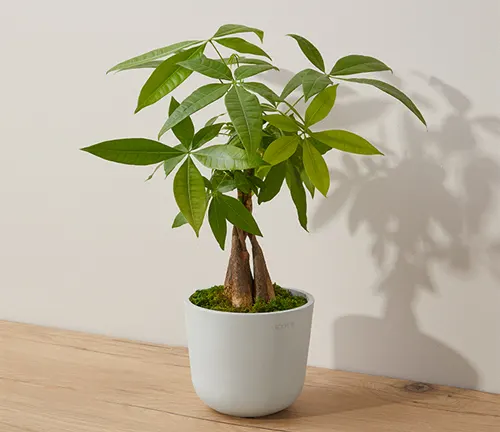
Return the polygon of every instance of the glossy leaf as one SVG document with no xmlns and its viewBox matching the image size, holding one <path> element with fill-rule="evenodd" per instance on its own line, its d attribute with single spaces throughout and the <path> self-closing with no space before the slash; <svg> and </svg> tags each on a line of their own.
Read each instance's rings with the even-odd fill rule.
<svg viewBox="0 0 500 432">
<path fill-rule="evenodd" d="M 188 222 L 184 216 L 181 212 L 179 212 L 174 219 L 174 220 L 172 224 L 172 228 L 176 228 L 184 225 L 188 223 Z"/>
<path fill-rule="evenodd" d="M 376 58 L 360 55 L 350 55 L 339 59 L 331 70 L 330 75 L 335 76 L 351 75 L 356 74 L 373 72 L 384 71 L 393 71 L 388 66 Z"/>
<path fill-rule="evenodd" d="M 235 37 L 230 38 L 226 38 L 214 40 L 219 44 L 233 50 L 241 53 L 257 55 L 261 56 L 265 56 L 271 60 L 271 57 L 263 50 L 259 47 L 243 39 Z"/>
<path fill-rule="evenodd" d="M 252 186 L 247 177 L 240 171 L 235 171 L 234 174 L 234 181 L 235 179 L 237 189 L 240 190 L 245 193 L 250 193 Z"/>
<path fill-rule="evenodd" d="M 269 201 L 273 199 L 280 191 L 285 178 L 286 172 L 286 162 L 282 162 L 272 167 L 266 177 L 264 181 L 264 186 L 261 191 L 258 197 L 258 202 L 260 203 Z"/>
<path fill-rule="evenodd" d="M 173 171 L 180 162 L 184 159 L 185 155 L 183 153 L 183 155 L 172 158 L 165 161 L 163 163 L 165 178 Z"/>
<path fill-rule="evenodd" d="M 191 142 L 193 138 L 194 134 L 194 126 L 192 121 L 190 117 L 186 117 L 185 119 L 172 128 L 173 133 L 186 148 L 190 148 Z M 169 115 L 171 115 L 179 105 L 179 102 L 172 96 L 169 108 Z"/>
<path fill-rule="evenodd" d="M 245 89 L 246 89 L 261 96 L 271 103 L 271 104 L 275 104 L 280 101 L 280 97 L 271 89 L 263 83 L 255 82 L 245 82 L 243 85 Z"/>
<path fill-rule="evenodd" d="M 205 123 L 205 127 L 213 125 L 221 116 L 225 115 L 225 113 L 223 113 L 218 115 L 217 115 L 211 118 Z"/>
<path fill-rule="evenodd" d="M 220 203 L 217 199 L 212 199 L 208 211 L 208 220 L 214 236 L 219 244 L 223 251 L 225 247 L 225 243 L 227 232 L 227 224 L 223 209 L 221 209 Z"/>
<path fill-rule="evenodd" d="M 240 200 L 227 195 L 216 195 L 216 199 L 219 203 L 224 215 L 229 222 L 246 232 L 255 235 L 262 236 L 261 232 L 257 224 L 252 215 Z"/>
<path fill-rule="evenodd" d="M 225 103 L 227 110 L 229 116 L 243 145 L 249 154 L 255 154 L 260 145 L 262 134 L 262 111 L 257 97 L 243 88 L 235 85 L 226 95 L 225 99 Z"/>
<path fill-rule="evenodd" d="M 222 193 L 229 192 L 236 188 L 236 183 L 234 179 L 231 175 L 226 172 L 220 171 L 215 171 L 211 178 L 211 182 L 214 189 L 215 190 Z"/>
<path fill-rule="evenodd" d="M 157 141 L 143 138 L 125 138 L 103 142 L 81 149 L 81 150 L 92 154 L 106 160 L 123 164 L 134 165 L 149 165 L 154 164 L 179 156 L 183 154 L 180 150 L 172 148 Z"/>
<path fill-rule="evenodd" d="M 285 86 L 282 92 L 280 97 L 281 99 L 285 99 L 294 91 L 300 86 L 302 85 L 303 80 L 303 76 L 308 73 L 311 69 L 306 69 L 299 72 L 293 76 Z"/>
<path fill-rule="evenodd" d="M 366 84 L 373 86 L 388 94 L 392 96 L 398 100 L 402 103 L 426 126 L 426 122 L 423 116 L 419 110 L 409 97 L 395 87 L 385 82 L 373 79 L 357 78 L 352 78 L 348 79 L 342 79 L 345 81 Z"/>
<path fill-rule="evenodd" d="M 272 142 L 266 150 L 264 154 L 263 159 L 270 164 L 275 165 L 286 160 L 292 156 L 295 152 L 300 141 L 300 138 L 296 135 L 289 136 L 283 136 Z"/>
<path fill-rule="evenodd" d="M 227 65 L 219 61 L 207 58 L 206 56 L 202 55 L 200 57 L 188 60 L 182 61 L 177 64 L 185 68 L 199 73 L 212 78 L 219 79 L 232 80 L 232 76 L 231 71 Z"/>
<path fill-rule="evenodd" d="M 256 58 L 251 58 L 247 57 L 239 56 L 236 54 L 234 54 L 238 57 L 234 60 L 236 60 L 236 64 L 243 64 L 262 65 L 266 65 L 271 66 L 276 69 L 278 70 L 278 68 L 270 63 L 264 60 Z"/>
<path fill-rule="evenodd" d="M 141 63 L 137 65 L 133 65 L 120 69 L 120 71 L 138 69 L 155 69 L 164 62 L 162 61 L 164 60 L 154 60 L 145 63 Z"/>
<path fill-rule="evenodd" d="M 338 84 L 333 86 L 328 87 L 321 91 L 311 102 L 306 111 L 305 116 L 306 125 L 310 126 L 317 123 L 325 118 L 329 114 L 335 103 L 337 91 Z"/>
<path fill-rule="evenodd" d="M 263 42 L 264 35 L 263 31 L 259 29 L 236 24 L 227 24 L 220 27 L 214 35 L 213 38 L 221 37 L 233 34 L 243 33 L 247 33 L 251 32 L 257 35 L 261 42 Z"/>
<path fill-rule="evenodd" d="M 174 179 L 174 197 L 181 212 L 189 223 L 193 228 L 197 236 L 202 225 L 206 210 L 207 202 L 204 179 L 201 174 L 191 159 L 187 158 L 183 164 L 179 169 Z"/>
<path fill-rule="evenodd" d="M 309 41 L 303 37 L 295 34 L 287 34 L 291 37 L 296 40 L 301 50 L 311 63 L 319 69 L 324 72 L 325 68 L 324 61 L 318 49 Z"/>
<path fill-rule="evenodd" d="M 326 196 L 330 185 L 330 177 L 327 165 L 319 151 L 306 139 L 303 142 L 303 162 L 305 171 L 313 184 L 324 196 Z"/>
<path fill-rule="evenodd" d="M 302 76 L 302 82 L 304 95 L 306 101 L 311 97 L 317 94 L 323 90 L 331 84 L 330 78 L 326 75 L 311 69 L 307 69 Z"/>
<path fill-rule="evenodd" d="M 329 151 L 333 148 L 319 141 L 313 137 L 309 136 L 308 138 L 310 141 L 322 155 L 326 154 Z"/>
<path fill-rule="evenodd" d="M 315 194 L 315 187 L 312 182 L 311 180 L 306 173 L 304 169 L 303 168 L 300 172 L 300 175 L 305 187 L 309 192 L 311 196 L 311 198 L 314 198 Z"/>
<path fill-rule="evenodd" d="M 272 114 L 263 116 L 263 119 L 272 125 L 283 131 L 288 132 L 295 132 L 299 131 L 299 125 L 290 117 L 280 114 Z"/>
<path fill-rule="evenodd" d="M 159 136 L 160 138 L 163 134 L 189 116 L 224 96 L 232 85 L 229 84 L 208 84 L 197 89 L 181 103 L 181 104 L 169 117 L 159 132 Z"/>
<path fill-rule="evenodd" d="M 351 132 L 343 130 L 328 130 L 324 131 L 318 132 L 312 134 L 313 138 L 333 148 L 346 152 L 364 155 L 381 155 L 383 154 L 365 139 Z"/>
<path fill-rule="evenodd" d="M 243 149 L 230 145 L 215 145 L 209 147 L 203 148 L 192 154 L 203 164 L 203 165 L 211 169 L 224 170 L 239 170 L 255 168 L 263 164 L 259 156 L 255 152 L 251 155 Z"/>
<path fill-rule="evenodd" d="M 132 58 L 124 61 L 120 63 L 109 69 L 107 73 L 114 71 L 118 71 L 135 68 L 139 66 L 160 58 L 176 53 L 182 50 L 201 43 L 203 42 L 199 40 L 191 40 L 175 43 L 165 47 L 153 50 L 141 55 Z"/>
<path fill-rule="evenodd" d="M 290 191 L 291 196 L 296 208 L 299 221 L 300 225 L 307 231 L 307 200 L 304 187 L 297 169 L 290 161 L 287 161 L 286 166 L 286 179 L 287 185 Z"/>
<path fill-rule="evenodd" d="M 137 107 L 135 111 L 137 113 L 142 109 L 157 102 L 176 88 L 190 76 L 192 71 L 184 68 L 177 63 L 181 61 L 198 57 L 204 52 L 205 44 L 179 53 L 167 59 L 159 66 L 155 69 L 142 88 L 138 100 Z"/>
<path fill-rule="evenodd" d="M 192 143 L 192 148 L 193 150 L 198 148 L 210 141 L 219 135 L 221 129 L 224 124 L 222 123 L 218 123 L 216 124 L 212 124 L 204 127 L 197 132 L 194 137 Z"/>
<path fill-rule="evenodd" d="M 240 66 L 236 69 L 234 74 L 236 79 L 239 80 L 245 79 L 250 77 L 275 68 L 274 66 L 270 65 L 244 65 Z"/>
</svg>

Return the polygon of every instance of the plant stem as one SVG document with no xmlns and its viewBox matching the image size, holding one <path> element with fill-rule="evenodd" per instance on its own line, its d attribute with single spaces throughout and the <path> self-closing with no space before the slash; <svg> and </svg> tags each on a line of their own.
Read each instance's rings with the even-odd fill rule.
<svg viewBox="0 0 500 432">
<path fill-rule="evenodd" d="M 293 103 L 292 106 L 295 107 L 299 101 L 300 102 L 303 99 L 304 95 L 303 95 Z M 287 115 L 291 110 L 291 108 L 290 108 L 283 114 Z"/>
<path fill-rule="evenodd" d="M 295 108 L 294 105 L 291 104 L 286 101 L 282 101 L 289 107 L 288 113 L 290 110 L 297 115 L 297 116 L 305 125 L 305 121 L 304 119 L 300 114 Z"/>
<path fill-rule="evenodd" d="M 227 66 L 229 66 L 228 65 L 219 51 L 216 46 L 211 39 L 210 41 L 209 41 L 212 46 L 216 52 L 223 63 Z"/>
</svg>

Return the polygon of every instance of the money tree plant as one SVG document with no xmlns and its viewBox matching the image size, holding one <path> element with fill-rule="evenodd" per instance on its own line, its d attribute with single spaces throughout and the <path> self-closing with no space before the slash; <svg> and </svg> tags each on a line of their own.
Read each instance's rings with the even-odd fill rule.
<svg viewBox="0 0 500 432">
<path fill-rule="evenodd" d="M 102 142 L 82 149 L 103 159 L 127 165 L 157 165 L 151 177 L 162 167 L 166 176 L 173 176 L 173 194 L 180 211 L 173 221 L 173 228 L 188 223 L 198 236 L 206 215 L 213 234 L 221 249 L 225 247 L 228 221 L 231 226 L 231 250 L 224 284 L 225 292 L 234 307 L 250 307 L 257 299 L 267 302 L 275 297 L 275 291 L 258 237 L 262 234 L 252 214 L 254 195 L 259 205 L 271 201 L 286 184 L 296 209 L 300 225 L 307 230 L 307 206 L 306 189 L 312 198 L 317 190 L 326 197 L 330 183 L 329 171 L 323 155 L 331 149 L 363 155 L 382 155 L 380 151 L 364 138 L 352 132 L 338 129 L 322 130 L 317 126 L 334 108 L 338 85 L 345 83 L 372 86 L 400 101 L 425 125 L 425 120 L 415 104 L 397 88 L 378 79 L 353 77 L 364 73 L 392 71 L 385 63 L 375 58 L 362 55 L 350 55 L 338 59 L 331 69 L 327 69 L 322 55 L 310 41 L 296 34 L 290 34 L 312 67 L 305 68 L 293 76 L 279 94 L 255 78 L 260 74 L 277 68 L 264 50 L 244 36 L 256 37 L 262 43 L 264 31 L 242 25 L 229 24 L 221 26 L 209 39 L 179 42 L 146 53 L 117 64 L 110 71 L 121 71 L 147 67 L 153 70 L 139 93 L 136 113 L 168 96 L 194 73 L 203 75 L 209 82 L 195 90 L 180 103 L 171 96 L 167 120 L 160 129 L 157 140 L 142 138 L 124 138 Z M 202 127 L 195 127 L 191 116 L 222 98 L 221 114 L 206 121 Z M 167 139 L 173 146 L 159 141 L 172 133 Z M 297 105 L 301 100 L 304 108 L 299 112 Z"/>
</svg>

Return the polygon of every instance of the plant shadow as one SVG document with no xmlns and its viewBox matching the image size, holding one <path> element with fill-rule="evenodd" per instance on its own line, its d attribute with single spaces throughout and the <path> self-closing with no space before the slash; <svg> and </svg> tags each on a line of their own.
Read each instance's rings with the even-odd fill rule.
<svg viewBox="0 0 500 432">
<path fill-rule="evenodd" d="M 377 293 L 386 299 L 383 318 L 358 315 L 343 316 L 333 323 L 334 361 L 338 369 L 472 388 L 479 387 L 479 375 L 465 357 L 442 342 L 422 332 L 415 314 L 415 304 L 421 290 L 437 294 L 438 290 L 433 271 L 438 265 L 463 277 L 484 266 L 488 267 L 494 277 L 500 279 L 500 240 L 492 240 L 488 228 L 496 204 L 494 193 L 500 182 L 500 166 L 479 144 L 478 131 L 500 135 L 500 119 L 493 116 L 472 117 L 472 102 L 459 90 L 434 77 L 422 77 L 437 94 L 448 113 L 440 125 L 426 132 L 407 116 L 402 119 L 405 145 L 403 156 L 377 159 L 358 158 L 346 154 L 342 158 L 342 169 L 332 172 L 332 193 L 322 202 L 313 216 L 312 226 L 315 231 L 321 229 L 343 212 L 347 215 L 349 232 L 353 235 L 364 227 L 372 240 L 370 251 L 379 274 L 375 287 Z M 459 184 L 452 188 L 452 179 Z M 429 105 L 428 98 L 420 97 L 424 101 Z"/>
</svg>

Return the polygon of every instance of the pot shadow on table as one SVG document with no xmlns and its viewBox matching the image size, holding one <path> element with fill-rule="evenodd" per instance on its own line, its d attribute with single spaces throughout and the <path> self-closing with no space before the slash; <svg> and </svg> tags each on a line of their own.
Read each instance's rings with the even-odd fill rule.
<svg viewBox="0 0 500 432">
<path fill-rule="evenodd" d="M 421 290 L 436 294 L 438 290 L 432 271 L 438 266 L 463 278 L 484 266 L 488 267 L 494 277 L 500 279 L 500 239 L 491 239 L 486 225 L 494 206 L 494 191 L 500 183 L 500 167 L 481 146 L 479 132 L 500 135 L 500 118 L 492 116 L 472 117 L 472 103 L 461 91 L 436 78 L 416 74 L 425 81 L 448 113 L 439 126 L 427 130 L 406 113 L 402 118 L 404 149 L 400 158 L 390 154 L 383 142 L 376 144 L 391 157 L 369 158 L 346 154 L 342 155 L 342 169 L 332 171 L 332 185 L 328 198 L 321 203 L 312 219 L 312 229 L 318 231 L 346 211 L 349 231 L 353 235 L 362 227 L 367 228 L 371 237 L 370 252 L 380 276 L 374 285 L 376 293 L 385 298 L 384 316 L 380 318 L 360 315 L 350 315 L 339 318 L 333 323 L 334 363 L 336 369 L 476 389 L 480 383 L 478 373 L 464 355 L 420 330 L 414 308 Z M 304 393 L 308 396 L 273 418 L 291 418 L 324 415 L 382 405 L 393 402 L 353 394 L 348 398 L 333 385 L 329 388 L 306 386 Z M 371 106 L 363 110 L 335 107 L 336 123 L 347 127 L 376 119 L 383 114 L 386 106 L 370 100 Z M 412 97 L 431 118 L 434 108 L 429 98 L 411 93 Z M 449 179 L 452 175 L 460 187 L 451 188 Z M 311 398 L 320 402 L 314 405 L 306 402 Z M 453 172 L 446 171 L 452 163 Z M 339 396 L 346 403 L 339 403 Z"/>
</svg>

